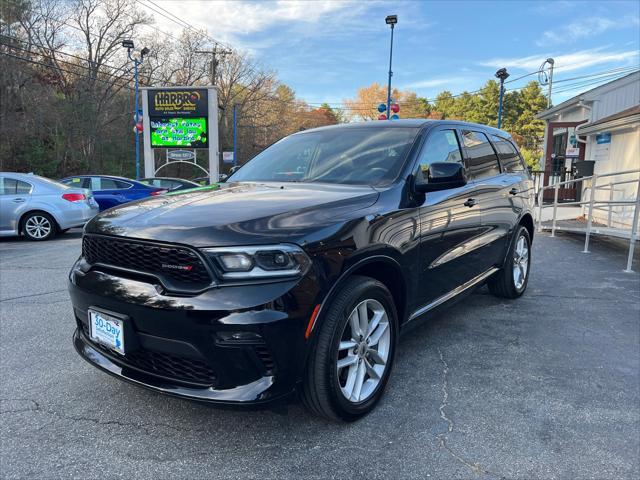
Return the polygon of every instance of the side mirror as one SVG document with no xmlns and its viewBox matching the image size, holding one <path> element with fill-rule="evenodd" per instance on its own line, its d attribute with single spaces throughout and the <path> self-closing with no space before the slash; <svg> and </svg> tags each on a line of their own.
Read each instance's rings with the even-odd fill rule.
<svg viewBox="0 0 640 480">
<path fill-rule="evenodd" d="M 427 172 L 422 172 L 417 175 L 414 188 L 417 192 L 424 193 L 432 191 L 437 191 L 460 187 L 466 185 L 467 181 L 465 169 L 461 163 L 455 162 L 437 162 L 431 164 Z"/>
</svg>

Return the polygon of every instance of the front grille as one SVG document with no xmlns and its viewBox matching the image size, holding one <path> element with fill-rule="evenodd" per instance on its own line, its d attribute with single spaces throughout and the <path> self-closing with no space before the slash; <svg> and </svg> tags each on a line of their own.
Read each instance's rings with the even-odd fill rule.
<svg viewBox="0 0 640 480">
<path fill-rule="evenodd" d="M 195 290 L 203 288 L 211 284 L 212 280 L 210 275 L 202 260 L 196 253 L 185 247 L 158 245 L 150 242 L 134 241 L 125 239 L 99 236 L 85 235 L 83 239 L 82 250 L 83 256 L 90 265 L 98 263 L 118 268 L 123 268 L 153 275 L 163 281 L 169 289 L 188 290 Z M 175 267 L 188 267 L 183 269 Z"/>
<path fill-rule="evenodd" d="M 205 363 L 196 359 L 173 355 L 166 353 L 141 349 L 131 352 L 127 352 L 126 356 L 122 357 L 106 347 L 90 339 L 87 325 L 81 321 L 84 335 L 91 343 L 93 347 L 108 355 L 111 359 L 122 366 L 134 368 L 147 373 L 182 382 L 210 386 L 215 384 L 215 371 Z"/>
</svg>

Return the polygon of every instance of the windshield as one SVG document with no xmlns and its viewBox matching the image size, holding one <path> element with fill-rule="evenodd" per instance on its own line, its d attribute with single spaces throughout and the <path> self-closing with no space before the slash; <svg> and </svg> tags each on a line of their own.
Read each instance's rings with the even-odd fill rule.
<svg viewBox="0 0 640 480">
<path fill-rule="evenodd" d="M 418 130 L 414 128 L 345 128 L 314 131 L 294 135 L 284 138 L 259 154 L 229 178 L 228 182 L 257 181 L 302 182 L 316 182 L 346 184 L 386 185 L 396 179 Z"/>
</svg>

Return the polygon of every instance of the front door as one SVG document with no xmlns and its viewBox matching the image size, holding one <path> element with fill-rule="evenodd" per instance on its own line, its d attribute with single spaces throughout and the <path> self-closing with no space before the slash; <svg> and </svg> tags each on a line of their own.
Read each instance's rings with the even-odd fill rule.
<svg viewBox="0 0 640 480">
<path fill-rule="evenodd" d="M 469 247 L 475 237 L 481 233 L 481 222 L 480 207 L 476 199 L 476 185 L 466 185 L 461 187 L 426 193 L 424 202 L 420 207 L 420 277 L 419 294 L 422 305 L 426 305 L 471 279 L 478 274 L 475 263 L 468 258 Z M 437 162 L 462 162 L 462 151 L 458 134 L 454 127 L 443 126 L 430 131 L 419 155 L 417 176 L 427 172 L 430 164 Z"/>
<path fill-rule="evenodd" d="M 584 122 L 552 122 L 548 124 L 545 164 L 545 173 L 544 186 L 562 183 L 558 189 L 558 202 L 571 202 L 579 200 L 580 196 L 577 183 L 570 182 L 574 177 L 574 166 L 577 161 L 584 160 L 585 156 L 585 144 L 577 141 L 577 136 L 574 128 Z M 544 191 L 544 200 L 548 202 L 553 201 L 556 195 L 552 188 Z"/>
</svg>

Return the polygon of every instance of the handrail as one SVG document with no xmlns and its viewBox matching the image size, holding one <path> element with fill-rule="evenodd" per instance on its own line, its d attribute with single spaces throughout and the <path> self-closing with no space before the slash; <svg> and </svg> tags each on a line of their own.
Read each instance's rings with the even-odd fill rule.
<svg viewBox="0 0 640 480">
<path fill-rule="evenodd" d="M 635 243 L 638 238 L 638 221 L 640 213 L 640 169 L 634 169 L 593 175 L 555 183 L 553 185 L 541 186 L 538 191 L 538 207 L 537 230 L 542 232 L 542 215 L 543 209 L 553 207 L 553 212 L 551 228 L 551 237 L 555 237 L 555 232 L 558 228 L 557 219 L 559 192 L 562 185 L 581 183 L 583 186 L 585 181 L 590 181 L 590 185 L 586 186 L 582 192 L 582 198 L 586 198 L 586 193 L 589 192 L 589 199 L 570 202 L 563 202 L 563 206 L 576 205 L 588 205 L 587 224 L 585 231 L 585 241 L 583 253 L 589 253 L 589 242 L 593 224 L 593 210 L 608 210 L 607 225 L 607 234 L 627 237 L 627 228 L 611 228 L 613 207 L 623 207 L 633 206 L 633 218 L 629 234 L 629 250 L 625 272 L 631 272 Z M 617 200 L 613 198 L 615 192 L 625 192 L 625 189 L 614 189 L 613 186 L 635 184 L 637 184 L 635 199 L 623 199 Z M 634 180 L 620 180 L 602 185 L 597 184 L 598 180 L 604 178 L 632 174 L 639 174 L 639 178 Z M 554 199 L 552 204 L 544 204 L 544 191 L 554 189 Z M 595 191 L 609 191 L 609 200 L 596 200 Z M 601 233 L 599 228 L 596 233 Z M 576 230 L 582 231 L 582 229 L 571 229 Z"/>
</svg>

